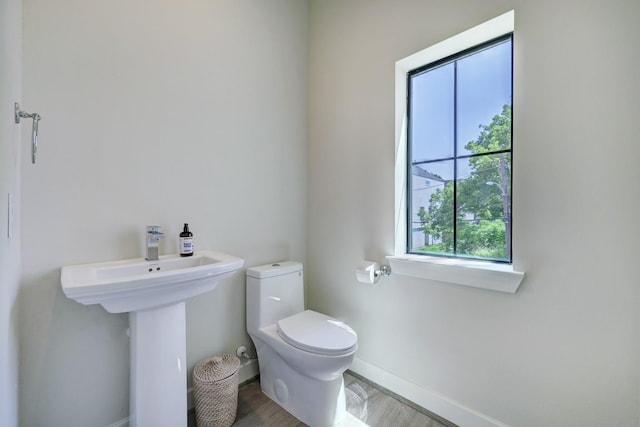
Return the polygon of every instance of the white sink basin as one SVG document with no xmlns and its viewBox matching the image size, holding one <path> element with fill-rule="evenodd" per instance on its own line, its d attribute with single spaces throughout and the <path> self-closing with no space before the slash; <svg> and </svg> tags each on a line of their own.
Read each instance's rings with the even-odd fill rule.
<svg viewBox="0 0 640 427">
<path fill-rule="evenodd" d="M 232 274 L 243 266 L 245 260 L 221 253 L 209 251 L 199 251 L 190 257 L 181 257 L 177 254 L 160 256 L 158 261 L 148 261 L 143 258 L 62 267 L 61 282 L 63 291 L 67 297 L 85 305 L 100 304 L 110 313 L 129 312 L 130 348 L 130 406 L 129 427 L 164 426 L 187 427 L 186 316 L 184 300 L 213 290 L 220 280 Z"/>
<path fill-rule="evenodd" d="M 66 266 L 62 268 L 61 281 L 63 291 L 67 297 L 85 305 L 100 304 L 110 313 L 119 313 L 145 310 L 167 306 L 210 291 L 216 287 L 219 280 L 229 276 L 243 266 L 245 260 L 221 253 L 209 251 L 199 251 L 190 257 L 181 257 L 177 254 L 160 256 L 158 261 L 148 261 L 142 258 L 108 262 Z"/>
</svg>

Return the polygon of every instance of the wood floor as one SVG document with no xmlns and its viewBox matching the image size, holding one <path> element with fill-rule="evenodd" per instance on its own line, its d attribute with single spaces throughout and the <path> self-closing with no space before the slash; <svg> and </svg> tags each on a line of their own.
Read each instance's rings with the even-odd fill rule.
<svg viewBox="0 0 640 427">
<path fill-rule="evenodd" d="M 345 377 L 345 391 L 347 403 L 347 419 L 344 427 L 454 427 L 455 425 L 445 420 L 432 418 L 419 408 L 415 409 L 370 384 L 362 379 L 346 372 Z M 239 390 L 237 417 L 233 427 L 307 427 L 307 425 L 299 421 L 262 393 L 259 382 L 254 381 L 241 386 Z M 196 427 L 195 416 L 192 412 L 189 418 L 189 427 Z"/>
</svg>

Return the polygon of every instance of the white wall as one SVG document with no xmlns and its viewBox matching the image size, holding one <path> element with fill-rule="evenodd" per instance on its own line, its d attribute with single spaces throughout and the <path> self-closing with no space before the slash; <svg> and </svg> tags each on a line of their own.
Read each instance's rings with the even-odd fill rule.
<svg viewBox="0 0 640 427">
<path fill-rule="evenodd" d="M 301 0 L 152 2 L 147 0 L 102 2 L 24 0 L 24 105 L 42 114 L 39 164 L 22 168 L 21 425 L 106 426 L 128 415 L 128 351 L 126 315 L 109 315 L 99 307 L 84 307 L 62 296 L 58 271 L 62 265 L 143 255 L 141 232 L 145 224 L 158 223 L 172 236 L 163 243 L 163 252 L 173 252 L 182 221 L 190 222 L 199 248 L 213 248 L 246 258 L 248 266 L 285 258 L 307 260 L 310 306 L 350 321 L 360 334 L 359 359 L 509 425 L 638 425 L 640 395 L 638 294 L 634 252 L 638 238 L 638 114 L 640 65 L 636 53 L 638 4 L 636 0 L 539 2 L 499 0 L 440 2 L 433 0 L 311 0 L 310 38 L 307 34 L 307 3 Z M 393 275 L 374 287 L 354 282 L 354 265 L 363 258 L 381 260 L 393 250 L 393 62 L 512 8 L 516 9 L 514 204 L 514 254 L 516 266 L 528 274 L 514 297 Z M 205 356 L 248 344 L 244 322 L 244 279 L 240 273 L 209 294 L 188 302 L 188 356 L 190 367 Z M 2 173 L 7 145 L 2 142 Z M 307 74 L 310 100 L 307 117 Z"/>
<path fill-rule="evenodd" d="M 129 344 L 126 334 L 128 316 L 108 314 L 100 306 L 83 306 L 64 297 L 58 277 L 62 265 L 144 256 L 142 236 L 146 224 L 160 224 L 169 237 L 161 243 L 161 253 L 176 253 L 178 234 L 186 221 L 194 232 L 196 248 L 218 250 L 244 258 L 248 266 L 284 259 L 305 260 L 306 240 L 307 2 L 298 0 L 124 1 L 103 2 L 24 0 L 24 103 L 41 114 L 38 165 L 23 168 L 21 323 L 21 426 L 106 426 L 128 417 Z M 190 369 L 205 356 L 234 351 L 239 344 L 250 345 L 245 326 L 243 273 L 238 273 L 211 293 L 189 301 L 187 308 L 187 355 Z"/>
<path fill-rule="evenodd" d="M 20 165 L 20 134 L 21 126 L 14 122 L 14 102 L 21 102 L 21 59 L 21 0 L 12 0 L 0 2 L 0 425 L 8 427 L 18 426 L 18 367 L 19 363 L 18 340 L 18 299 L 20 264 L 20 181 L 19 177 Z M 11 225 L 9 218 L 9 210 L 13 210 Z M 9 193 L 13 201 L 9 208 Z"/>
<path fill-rule="evenodd" d="M 517 426 L 638 426 L 640 366 L 637 259 L 640 172 L 638 168 L 640 124 L 640 60 L 637 54 L 639 3 L 635 0 L 608 2 L 593 0 L 540 1 L 464 0 L 449 2 L 430 0 L 323 0 L 311 2 L 310 41 L 309 240 L 307 275 L 310 306 L 349 321 L 359 334 L 359 360 L 502 423 Z M 394 65 L 395 61 L 512 9 L 516 12 L 514 114 L 514 265 L 528 274 L 517 294 L 507 295 L 395 275 L 372 287 L 355 281 L 354 268 L 361 259 L 382 260 L 393 251 L 394 101 Z"/>
</svg>

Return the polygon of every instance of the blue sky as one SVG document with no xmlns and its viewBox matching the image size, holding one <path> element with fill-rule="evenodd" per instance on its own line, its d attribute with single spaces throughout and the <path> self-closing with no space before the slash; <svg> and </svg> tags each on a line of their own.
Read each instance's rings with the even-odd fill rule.
<svg viewBox="0 0 640 427">
<path fill-rule="evenodd" d="M 511 43 L 506 41 L 457 61 L 457 118 L 458 156 L 465 152 L 464 147 L 468 142 L 477 138 L 480 132 L 480 126 L 489 124 L 493 116 L 500 113 L 504 104 L 511 104 Z M 454 63 L 449 63 L 423 73 L 412 78 L 412 103 L 411 107 L 412 157 L 414 161 L 438 159 L 453 156 L 454 120 Z M 452 179 L 453 161 L 420 166 L 447 179 Z M 459 162 L 459 174 L 465 175 L 465 166 Z"/>
</svg>

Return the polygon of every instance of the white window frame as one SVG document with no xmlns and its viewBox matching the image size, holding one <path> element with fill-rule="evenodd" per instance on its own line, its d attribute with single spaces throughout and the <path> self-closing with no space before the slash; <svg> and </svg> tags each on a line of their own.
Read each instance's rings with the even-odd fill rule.
<svg viewBox="0 0 640 427">
<path fill-rule="evenodd" d="M 395 71 L 395 162 L 395 254 L 387 257 L 394 273 L 455 284 L 508 293 L 515 293 L 524 277 L 524 273 L 515 271 L 512 264 L 502 264 L 483 261 L 410 254 L 407 253 L 407 221 L 406 217 L 407 199 L 407 74 L 412 70 L 513 32 L 515 13 L 511 11 L 497 17 L 396 62 Z"/>
</svg>

